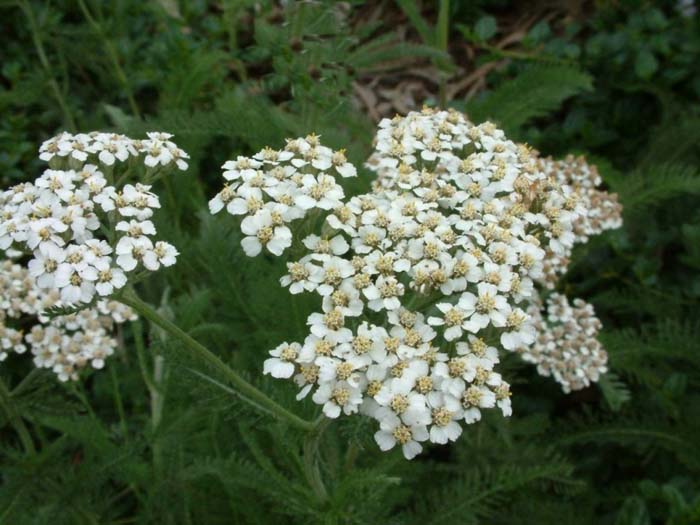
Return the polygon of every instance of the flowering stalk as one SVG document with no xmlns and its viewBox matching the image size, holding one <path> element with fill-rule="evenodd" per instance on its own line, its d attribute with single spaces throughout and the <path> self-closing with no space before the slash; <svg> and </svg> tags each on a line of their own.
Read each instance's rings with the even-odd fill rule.
<svg viewBox="0 0 700 525">
<path fill-rule="evenodd" d="M 313 423 L 305 420 L 292 413 L 277 403 L 247 381 L 231 368 L 212 352 L 176 325 L 162 316 L 152 307 L 140 299 L 136 293 L 127 289 L 118 299 L 123 304 L 130 307 L 146 319 L 158 326 L 183 343 L 188 351 L 194 355 L 202 358 L 214 368 L 225 376 L 238 390 L 242 396 L 253 404 L 261 406 L 272 413 L 276 417 L 301 430 L 310 432 L 316 428 Z"/>
</svg>

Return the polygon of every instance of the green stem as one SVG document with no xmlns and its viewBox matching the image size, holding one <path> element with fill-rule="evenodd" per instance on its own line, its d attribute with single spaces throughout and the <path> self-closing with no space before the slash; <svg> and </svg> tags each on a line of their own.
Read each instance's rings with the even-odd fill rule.
<svg viewBox="0 0 700 525">
<path fill-rule="evenodd" d="M 138 118 L 140 118 L 140 112 L 135 100 L 128 80 L 119 62 L 119 57 L 116 49 L 113 43 L 105 34 L 101 25 L 91 14 L 83 0 L 78 0 L 78 3 L 86 19 L 103 43 L 113 67 L 118 80 L 121 84 L 127 97 L 132 113 Z"/>
<path fill-rule="evenodd" d="M 165 361 L 162 355 L 156 355 L 154 358 L 154 365 L 153 380 L 156 387 L 151 400 L 152 418 L 153 430 L 155 431 L 159 426 L 162 419 L 162 415 L 164 403 L 164 382 L 165 368 L 164 370 Z"/>
<path fill-rule="evenodd" d="M 25 0 L 19 2 L 19 6 L 24 12 L 28 20 L 34 46 L 42 66 L 49 77 L 49 85 L 59 105 L 64 116 L 65 122 L 71 132 L 76 130 L 76 124 L 64 98 L 59 85 L 55 77 L 50 63 L 46 55 L 41 38 L 38 25 L 33 11 L 29 2 Z"/>
<path fill-rule="evenodd" d="M 304 467 L 304 472 L 308 482 L 319 501 L 325 501 L 328 496 L 327 491 L 323 482 L 318 461 L 320 440 L 325 428 L 329 425 L 332 420 L 321 414 L 314 424 L 313 428 L 307 435 L 304 441 L 303 451 Z"/>
<path fill-rule="evenodd" d="M 154 309 L 142 300 L 131 290 L 127 290 L 116 299 L 133 309 L 147 320 L 158 326 L 183 343 L 185 348 L 189 353 L 202 359 L 219 372 L 243 395 L 270 412 L 276 417 L 300 429 L 308 432 L 316 429 L 314 424 L 299 417 L 277 403 L 242 377 L 202 344 L 198 342 L 176 325 L 162 316 Z"/>
<path fill-rule="evenodd" d="M 303 324 L 300 316 L 299 307 L 297 303 L 298 297 L 297 295 L 292 295 L 289 299 L 291 306 L 292 314 L 294 321 L 294 323 L 297 328 L 297 336 L 303 340 L 303 329 L 305 322 Z"/>
<path fill-rule="evenodd" d="M 146 352 L 143 334 L 143 328 L 140 320 L 136 319 L 131 324 L 137 353 L 137 357 L 142 377 L 149 393 L 155 388 L 151 379 L 149 370 L 146 361 L 145 352 Z"/>
<path fill-rule="evenodd" d="M 163 457 L 162 448 L 158 431 L 162 420 L 162 416 L 165 398 L 164 397 L 164 371 L 165 361 L 162 355 L 154 355 L 153 380 L 155 387 L 151 392 L 151 420 L 153 436 L 153 457 L 155 470 L 160 477 L 162 473 Z"/>
<path fill-rule="evenodd" d="M 117 374 L 114 366 L 110 366 L 110 373 L 114 394 L 115 403 L 120 420 L 120 426 L 123 437 L 126 439 L 128 438 L 128 433 L 124 409 L 122 399 L 120 392 L 119 384 Z"/>
<path fill-rule="evenodd" d="M 143 327 L 141 321 L 138 319 L 132 322 L 132 328 L 139 366 L 144 382 L 149 393 L 150 399 L 151 417 L 152 451 L 154 471 L 160 475 L 162 471 L 162 450 L 157 431 L 162 419 L 163 399 L 162 388 L 163 364 L 163 357 L 159 355 L 155 356 L 152 376 L 146 361 L 146 349 L 143 334 Z"/>
<path fill-rule="evenodd" d="M 438 14 L 436 38 L 436 44 L 438 49 L 446 53 L 448 52 L 449 33 L 449 0 L 441 0 Z M 439 102 L 440 108 L 445 109 L 447 106 L 447 74 L 444 70 L 440 72 L 439 95 Z"/>
</svg>

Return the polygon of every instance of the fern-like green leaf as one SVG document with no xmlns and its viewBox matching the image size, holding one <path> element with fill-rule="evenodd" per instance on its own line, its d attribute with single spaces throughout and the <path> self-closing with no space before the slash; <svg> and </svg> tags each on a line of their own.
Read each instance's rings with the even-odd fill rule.
<svg viewBox="0 0 700 525">
<path fill-rule="evenodd" d="M 493 120 L 508 133 L 515 135 L 524 124 L 534 118 L 543 116 L 558 109 L 564 100 L 582 91 L 592 90 L 593 81 L 591 76 L 574 68 L 562 66 L 536 66 L 528 69 L 512 80 L 504 83 L 482 100 L 467 101 L 466 110 L 470 118 L 476 122 Z"/>
<path fill-rule="evenodd" d="M 380 46 L 378 42 L 373 41 L 368 44 L 357 49 L 348 57 L 347 62 L 358 70 L 366 74 L 374 70 L 387 68 L 387 64 L 395 63 L 403 58 L 409 57 L 413 59 L 420 57 L 428 58 L 433 60 L 444 61 L 449 60 L 449 55 L 442 51 L 425 45 L 415 44 L 398 41 L 394 40 L 387 42 Z"/>
<path fill-rule="evenodd" d="M 75 305 L 57 306 L 53 306 L 48 308 L 42 312 L 42 315 L 51 319 L 58 317 L 70 315 L 75 314 L 82 311 L 92 307 L 96 301 L 92 301 L 88 303 L 80 303 Z"/>
<path fill-rule="evenodd" d="M 692 115 L 679 118 L 672 118 L 655 129 L 651 136 L 651 140 L 642 157 L 640 164 L 645 167 L 666 163 L 691 162 L 696 161 L 700 152 L 700 147 L 697 142 L 700 135 L 700 118 Z"/>
<path fill-rule="evenodd" d="M 618 187 L 613 188 L 620 194 L 621 201 L 627 214 L 646 211 L 651 206 L 659 205 L 672 198 L 685 194 L 696 195 L 700 194 L 700 175 L 697 169 L 691 166 L 672 164 L 666 164 L 659 166 L 654 166 L 633 174 L 623 179 L 623 183 Z"/>
<path fill-rule="evenodd" d="M 574 468 L 566 461 L 555 456 L 537 464 L 527 465 L 501 465 L 494 468 L 484 467 L 474 469 L 460 480 L 437 490 L 433 497 L 427 498 L 428 505 L 419 514 L 424 522 L 432 524 L 453 523 L 476 523 L 492 514 L 494 508 L 504 501 L 507 494 L 530 485 L 544 482 L 558 484 L 579 484 L 570 477 Z"/>
<path fill-rule="evenodd" d="M 435 31 L 422 16 L 419 6 L 415 0 L 397 0 L 397 3 L 404 13 L 409 19 L 425 44 L 430 45 L 434 45 L 436 40 Z"/>
<path fill-rule="evenodd" d="M 630 400 L 631 394 L 626 384 L 614 373 L 609 373 L 602 376 L 598 384 L 607 403 L 613 411 L 619 411 L 623 405 Z"/>
</svg>

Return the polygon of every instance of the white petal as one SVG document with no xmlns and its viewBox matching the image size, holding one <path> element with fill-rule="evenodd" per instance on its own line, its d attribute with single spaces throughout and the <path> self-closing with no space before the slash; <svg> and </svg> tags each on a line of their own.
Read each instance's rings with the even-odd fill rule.
<svg viewBox="0 0 700 525">
<path fill-rule="evenodd" d="M 402 450 L 404 455 L 406 459 L 412 459 L 422 451 L 422 446 L 418 443 L 414 441 L 411 441 L 402 446 Z"/>
<path fill-rule="evenodd" d="M 374 436 L 375 440 L 382 451 L 387 451 L 391 449 L 395 446 L 396 442 L 392 434 L 388 432 L 380 430 L 375 433 Z"/>
<path fill-rule="evenodd" d="M 255 257 L 261 252 L 262 246 L 257 237 L 245 237 L 241 242 L 241 246 L 242 246 L 246 255 L 250 257 Z"/>
<path fill-rule="evenodd" d="M 333 419 L 339 417 L 341 410 L 339 406 L 330 402 L 324 403 L 323 411 L 326 416 Z"/>
</svg>

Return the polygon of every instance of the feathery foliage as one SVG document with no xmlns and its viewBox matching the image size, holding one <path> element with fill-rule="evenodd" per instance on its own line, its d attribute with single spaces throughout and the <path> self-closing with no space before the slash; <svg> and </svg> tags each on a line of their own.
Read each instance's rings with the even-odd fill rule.
<svg viewBox="0 0 700 525">
<path fill-rule="evenodd" d="M 467 114 L 476 122 L 492 120 L 510 136 L 518 136 L 519 129 L 526 123 L 538 117 L 545 116 L 558 109 L 565 100 L 578 93 L 592 90 L 593 86 L 592 77 L 588 74 L 571 67 L 551 65 L 529 67 L 512 80 L 501 85 L 497 89 L 478 100 L 472 100 L 466 106 Z"/>
</svg>

